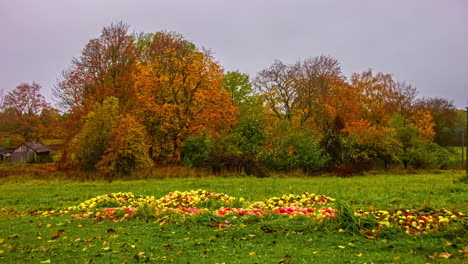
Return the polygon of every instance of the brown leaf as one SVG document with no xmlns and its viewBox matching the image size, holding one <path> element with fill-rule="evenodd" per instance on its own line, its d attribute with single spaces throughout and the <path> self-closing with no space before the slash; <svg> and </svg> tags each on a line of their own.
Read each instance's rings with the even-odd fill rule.
<svg viewBox="0 0 468 264">
<path fill-rule="evenodd" d="M 168 244 L 163 244 L 163 247 L 168 251 L 172 251 L 173 250 L 172 246 L 171 246 Z"/>
<path fill-rule="evenodd" d="M 106 232 L 110 233 L 111 232 L 115 232 L 115 230 L 111 228 L 106 231 Z"/>
<path fill-rule="evenodd" d="M 439 257 L 448 259 L 449 258 L 453 256 L 451 254 L 447 252 L 442 252 L 444 253 L 440 253 Z"/>
<path fill-rule="evenodd" d="M 287 255 L 282 259 L 281 259 L 276 263 L 279 264 L 292 264 L 292 261 L 290 256 L 288 255 Z"/>
<path fill-rule="evenodd" d="M 262 227 L 261 229 L 266 233 L 270 233 L 275 232 L 278 230 L 266 228 Z"/>
<path fill-rule="evenodd" d="M 145 253 L 146 252 L 140 252 L 136 254 L 135 253 L 134 258 L 137 260 L 146 258 Z"/>
</svg>

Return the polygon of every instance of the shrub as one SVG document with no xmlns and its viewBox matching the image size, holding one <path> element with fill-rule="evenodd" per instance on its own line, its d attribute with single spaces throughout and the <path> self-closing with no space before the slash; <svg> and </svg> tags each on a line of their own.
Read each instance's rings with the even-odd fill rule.
<svg viewBox="0 0 468 264">
<path fill-rule="evenodd" d="M 452 154 L 446 149 L 442 147 L 435 143 L 417 142 L 412 146 L 407 149 L 405 153 L 405 158 L 412 167 L 417 169 L 424 168 L 441 168 L 443 169 L 448 167 L 450 163 L 450 157 Z"/>
<path fill-rule="evenodd" d="M 190 167 L 202 167 L 207 159 L 208 159 L 211 148 L 210 142 L 208 138 L 208 133 L 205 131 L 199 135 L 188 139 L 184 141 L 183 158 L 183 163 Z"/>
<path fill-rule="evenodd" d="M 318 142 L 312 134 L 308 132 L 296 132 L 282 138 L 279 138 L 277 142 L 271 140 L 262 154 L 262 160 L 269 168 L 277 170 L 289 170 L 300 169 L 308 174 L 319 171 L 324 168 L 325 165 L 328 161 L 328 157 L 320 147 Z"/>
</svg>

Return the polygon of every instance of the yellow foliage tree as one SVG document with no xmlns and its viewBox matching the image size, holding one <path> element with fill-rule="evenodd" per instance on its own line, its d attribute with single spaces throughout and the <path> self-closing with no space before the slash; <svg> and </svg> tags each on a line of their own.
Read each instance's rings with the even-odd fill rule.
<svg viewBox="0 0 468 264">
<path fill-rule="evenodd" d="M 114 175 L 129 175 L 133 170 L 147 169 L 153 167 L 153 162 L 149 156 L 149 146 L 146 144 L 147 138 L 145 127 L 138 122 L 135 117 L 127 113 L 112 130 L 107 150 L 105 152 L 100 161 L 96 166 L 97 169 L 106 173 L 106 175 L 110 177 Z"/>
<path fill-rule="evenodd" d="M 423 141 L 431 142 L 434 140 L 435 134 L 434 128 L 435 124 L 433 120 L 433 118 L 429 111 L 420 109 L 413 112 L 410 119 L 411 123 L 418 129 L 419 133 L 416 139 Z"/>
</svg>

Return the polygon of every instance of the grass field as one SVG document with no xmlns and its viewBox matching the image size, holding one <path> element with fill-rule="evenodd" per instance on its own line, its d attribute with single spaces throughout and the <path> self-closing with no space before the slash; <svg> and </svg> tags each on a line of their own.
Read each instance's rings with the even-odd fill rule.
<svg viewBox="0 0 468 264">
<path fill-rule="evenodd" d="M 321 194 L 331 197 L 355 210 L 359 209 L 370 210 L 379 209 L 388 210 L 413 209 L 427 211 L 444 209 L 468 213 L 468 183 L 457 182 L 464 174 L 461 170 L 436 174 L 392 175 L 386 174 L 355 176 L 350 178 L 328 177 L 293 178 L 260 178 L 243 177 L 174 178 L 107 182 L 101 181 L 79 182 L 58 177 L 46 180 L 9 176 L 0 178 L 0 226 L 0 263 L 124 263 L 143 262 L 162 263 L 167 262 L 182 263 L 468 263 L 468 237 L 466 221 L 456 222 L 436 232 L 409 234 L 399 227 L 386 228 L 371 236 L 359 232 L 341 229 L 344 224 L 334 219 L 320 223 L 303 216 L 294 216 L 273 214 L 262 216 L 253 215 L 221 217 L 208 213 L 183 218 L 175 214 L 137 219 L 133 218 L 120 222 L 103 219 L 75 218 L 69 215 L 34 216 L 29 214 L 38 210 L 64 209 L 99 195 L 116 192 L 131 192 L 137 195 L 161 197 L 172 191 L 184 191 L 201 189 L 224 193 L 236 197 L 242 197 L 247 201 L 260 201 L 285 194 L 300 194 L 306 192 Z"/>
</svg>

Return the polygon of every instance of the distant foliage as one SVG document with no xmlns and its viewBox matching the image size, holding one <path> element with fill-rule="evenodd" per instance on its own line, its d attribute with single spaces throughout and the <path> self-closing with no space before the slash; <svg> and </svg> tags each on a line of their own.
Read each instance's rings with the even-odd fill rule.
<svg viewBox="0 0 468 264">
<path fill-rule="evenodd" d="M 1 120 L 0 125 L 3 130 L 23 136 L 24 141 L 36 141 L 41 139 L 46 133 L 47 128 L 46 127 L 47 124 L 43 123 L 40 117 L 41 112 L 46 111 L 51 107 L 40 92 L 41 86 L 37 83 L 33 82 L 32 84 L 27 83 L 23 83 L 19 85 L 4 96 L 0 109 L 4 109 L 3 113 L 0 113 Z"/>
<path fill-rule="evenodd" d="M 301 59 L 291 63 L 276 60 L 253 76 L 237 71 L 225 71 L 210 51 L 200 47 L 175 32 L 162 32 L 132 34 L 128 24 L 117 22 L 103 28 L 99 36 L 90 40 L 64 71 L 52 91 L 61 111 L 51 108 L 40 93 L 40 84 L 23 83 L 0 98 L 0 132 L 16 133 L 29 142 L 43 138 L 64 138 L 62 164 L 68 159 L 76 161 L 82 170 L 100 170 L 110 177 L 130 174 L 134 171 L 149 169 L 154 166 L 181 165 L 209 170 L 215 173 L 228 172 L 242 173 L 264 177 L 271 171 L 301 171 L 310 175 L 326 171 L 346 175 L 367 170 L 399 168 L 446 168 L 455 164 L 453 155 L 442 146 L 459 146 L 466 120 L 464 112 L 455 108 L 452 102 L 442 98 L 417 98 L 417 90 L 411 85 L 397 80 L 389 73 L 376 72 L 371 69 L 345 76 L 337 59 L 323 55 Z"/>
</svg>

